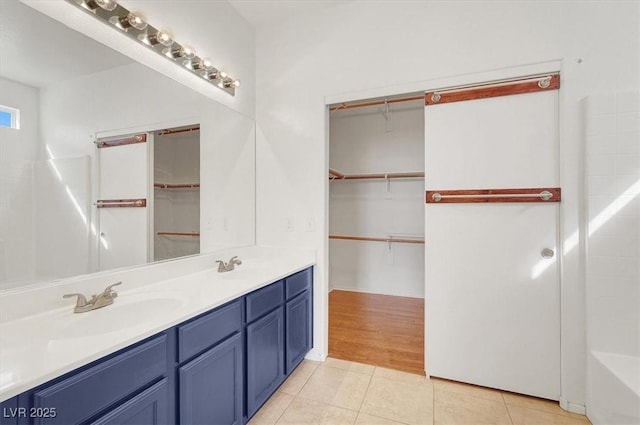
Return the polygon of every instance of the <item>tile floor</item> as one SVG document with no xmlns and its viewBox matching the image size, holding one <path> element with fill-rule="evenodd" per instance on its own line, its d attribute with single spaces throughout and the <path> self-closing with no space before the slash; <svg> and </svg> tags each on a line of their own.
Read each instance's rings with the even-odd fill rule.
<svg viewBox="0 0 640 425">
<path fill-rule="evenodd" d="M 363 364 L 329 358 L 325 363 L 319 363 L 305 360 L 252 419 L 248 425 L 267 425 L 282 424 L 301 425 L 310 424 L 325 425 L 465 425 L 590 425 L 587 417 L 563 411 L 555 402 L 469 385 L 436 379 L 428 380 L 421 376 Z"/>
</svg>

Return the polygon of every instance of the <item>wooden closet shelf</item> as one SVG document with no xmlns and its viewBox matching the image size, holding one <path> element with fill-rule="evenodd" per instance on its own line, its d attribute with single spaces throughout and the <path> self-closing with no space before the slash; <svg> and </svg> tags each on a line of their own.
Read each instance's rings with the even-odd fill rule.
<svg viewBox="0 0 640 425">
<path fill-rule="evenodd" d="M 364 237 L 357 236 L 337 235 L 329 235 L 329 239 L 343 240 L 364 241 L 372 241 L 394 243 L 402 243 L 421 244 L 425 244 L 425 241 L 421 239 L 397 238 L 393 237 L 386 238 Z"/>
<path fill-rule="evenodd" d="M 166 189 L 173 189 L 192 188 L 200 188 L 200 183 L 178 184 L 157 183 L 153 183 L 155 188 Z"/>
<path fill-rule="evenodd" d="M 362 180 L 383 179 L 414 178 L 424 178 L 425 174 L 424 172 L 405 172 L 385 173 L 363 174 L 344 174 L 332 169 L 329 169 L 329 178 L 333 180 Z"/>
<path fill-rule="evenodd" d="M 157 232 L 158 237 L 159 236 L 177 236 L 196 237 L 200 237 L 200 233 L 198 232 Z"/>
</svg>

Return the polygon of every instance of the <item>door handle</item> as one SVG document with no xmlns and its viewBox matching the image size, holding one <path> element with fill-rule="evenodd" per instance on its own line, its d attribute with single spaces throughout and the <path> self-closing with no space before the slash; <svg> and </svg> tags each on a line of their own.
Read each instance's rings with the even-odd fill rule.
<svg viewBox="0 0 640 425">
<path fill-rule="evenodd" d="M 541 252 L 541 256 L 545 259 L 549 259 L 554 257 L 555 253 L 552 249 L 548 248 L 544 248 Z"/>
</svg>

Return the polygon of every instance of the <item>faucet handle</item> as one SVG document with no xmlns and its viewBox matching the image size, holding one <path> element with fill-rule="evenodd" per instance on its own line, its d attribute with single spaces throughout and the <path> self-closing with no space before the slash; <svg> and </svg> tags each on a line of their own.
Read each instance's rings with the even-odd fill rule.
<svg viewBox="0 0 640 425">
<path fill-rule="evenodd" d="M 103 293 L 108 294 L 113 298 L 116 298 L 117 296 L 117 292 L 111 289 L 115 286 L 121 285 L 122 283 L 123 282 L 118 282 L 108 286 L 103 292 Z"/>
<path fill-rule="evenodd" d="M 216 260 L 216 262 L 218 265 L 218 272 L 225 272 L 227 266 L 224 261 L 220 260 Z"/>
<path fill-rule="evenodd" d="M 65 294 L 64 293 L 63 298 L 71 298 L 75 296 L 77 297 L 76 307 L 84 307 L 88 305 L 88 303 L 84 295 L 79 293 L 72 293 L 70 294 Z"/>
<path fill-rule="evenodd" d="M 228 264 L 234 264 L 234 263 L 238 265 L 242 264 L 241 260 L 238 259 L 238 256 L 234 256 L 229 260 Z"/>
</svg>

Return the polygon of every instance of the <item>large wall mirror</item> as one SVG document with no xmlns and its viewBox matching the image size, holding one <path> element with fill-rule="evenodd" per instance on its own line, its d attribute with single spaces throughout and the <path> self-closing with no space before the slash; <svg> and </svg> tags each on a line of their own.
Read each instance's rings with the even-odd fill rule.
<svg viewBox="0 0 640 425">
<path fill-rule="evenodd" d="M 0 17 L 0 172 L 0 291 L 77 275 L 130 266 L 236 246 L 255 244 L 255 121 L 99 43 L 16 0 L 3 1 Z M 111 200 L 134 200 L 131 205 L 108 205 Z"/>
</svg>

